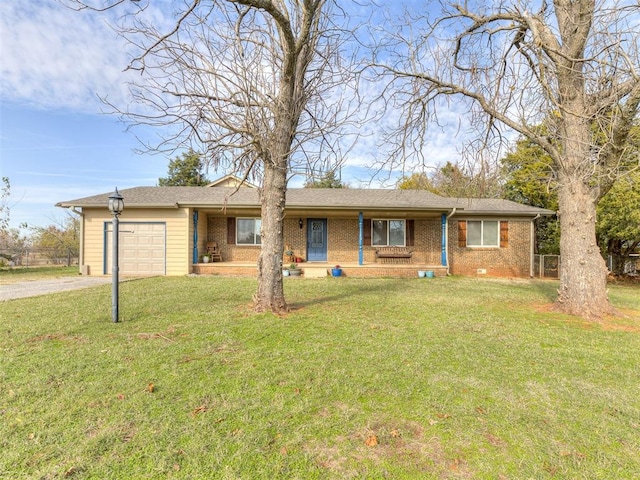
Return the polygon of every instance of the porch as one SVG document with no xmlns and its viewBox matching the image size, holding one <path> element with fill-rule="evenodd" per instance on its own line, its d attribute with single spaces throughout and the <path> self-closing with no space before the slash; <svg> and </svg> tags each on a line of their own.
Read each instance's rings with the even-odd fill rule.
<svg viewBox="0 0 640 480">
<path fill-rule="evenodd" d="M 404 278 L 418 278 L 418 271 L 433 271 L 436 277 L 447 276 L 447 267 L 440 265 L 412 264 L 366 263 L 362 265 L 355 263 L 341 263 L 342 276 L 357 278 L 372 278 L 381 277 Z M 256 277 L 256 262 L 227 262 L 202 263 L 192 264 L 192 273 L 199 275 L 210 275 Z M 298 264 L 304 278 L 323 278 L 331 275 L 331 270 L 336 264 L 317 262 L 304 262 Z"/>
</svg>

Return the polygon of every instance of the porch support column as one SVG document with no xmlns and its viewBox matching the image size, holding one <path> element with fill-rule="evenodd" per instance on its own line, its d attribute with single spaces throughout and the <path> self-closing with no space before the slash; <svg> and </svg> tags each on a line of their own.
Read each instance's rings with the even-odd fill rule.
<svg viewBox="0 0 640 480">
<path fill-rule="evenodd" d="M 194 210 L 193 215 L 193 224 L 194 228 L 193 239 L 193 256 L 192 263 L 197 265 L 199 256 L 198 247 L 198 220 L 199 214 L 197 210 Z"/>
<path fill-rule="evenodd" d="M 442 266 L 447 266 L 447 215 L 443 213 L 441 216 L 441 228 L 442 232 L 441 234 L 442 238 L 441 245 L 441 262 Z"/>
<path fill-rule="evenodd" d="M 359 212 L 358 220 L 359 228 L 359 247 L 358 245 L 359 260 L 358 258 L 359 265 L 363 265 L 363 252 L 364 230 L 364 223 L 363 212 Z"/>
</svg>

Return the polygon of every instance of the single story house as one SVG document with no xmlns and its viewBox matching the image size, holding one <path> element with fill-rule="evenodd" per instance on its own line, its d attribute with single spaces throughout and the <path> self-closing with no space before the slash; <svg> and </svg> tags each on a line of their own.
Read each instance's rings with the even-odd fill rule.
<svg viewBox="0 0 640 480">
<path fill-rule="evenodd" d="M 282 260 L 285 267 L 291 260 L 300 261 L 305 276 L 324 276 L 332 265 L 340 264 L 346 276 L 398 276 L 415 277 L 418 270 L 432 270 L 436 276 L 449 274 L 527 277 L 532 276 L 535 234 L 535 219 L 555 212 L 499 199 L 468 199 L 443 197 L 421 190 L 291 188 L 287 192 L 283 233 L 288 252 Z M 205 274 L 254 275 L 261 246 L 260 228 L 261 224 L 258 189 L 251 185 L 239 187 L 226 177 L 220 181 L 202 187 L 136 187 L 120 191 L 126 205 L 120 217 L 119 244 L 120 273 L 124 275 L 184 275 L 194 273 Z M 87 275 L 109 275 L 111 271 L 112 216 L 107 208 L 110 192 L 94 196 L 61 202 L 57 206 L 71 209 L 81 215 L 80 271 Z M 214 242 L 220 253 L 215 263 L 203 263 L 202 256 Z"/>
</svg>

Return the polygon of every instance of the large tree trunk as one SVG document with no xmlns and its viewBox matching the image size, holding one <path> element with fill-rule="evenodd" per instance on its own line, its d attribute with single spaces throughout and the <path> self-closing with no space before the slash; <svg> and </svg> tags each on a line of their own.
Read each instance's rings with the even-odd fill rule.
<svg viewBox="0 0 640 480">
<path fill-rule="evenodd" d="M 269 162 L 264 162 L 265 168 L 263 185 L 261 191 L 261 209 L 262 223 L 261 236 L 262 246 L 258 261 L 258 289 L 253 301 L 256 311 L 271 311 L 275 313 L 280 313 L 288 310 L 284 294 L 282 270 L 282 262 L 284 249 L 283 228 L 284 212 L 286 196 L 286 168 L 280 168 Z"/>
<path fill-rule="evenodd" d="M 592 149 L 593 141 L 591 132 L 592 120 L 589 114 L 584 67 L 583 57 L 592 19 L 593 7 L 589 8 L 590 1 L 572 2 L 565 0 L 556 0 L 555 4 L 559 27 L 563 41 L 561 56 L 553 52 L 557 67 L 558 93 L 557 104 L 561 151 L 555 159 L 558 175 L 559 187 L 558 196 L 561 234 L 560 247 L 561 258 L 560 283 L 556 304 L 562 312 L 594 320 L 613 313 L 606 290 L 607 278 L 606 264 L 600 253 L 596 237 L 596 218 L 597 184 L 594 180 L 594 161 Z"/>
<path fill-rule="evenodd" d="M 565 179 L 561 181 L 559 196 L 561 234 L 560 247 L 561 254 L 560 283 L 556 304 L 561 312 L 594 320 L 613 313 L 613 309 L 609 302 L 606 288 L 607 282 L 607 268 L 596 241 L 595 228 L 596 215 L 595 204 L 590 190 L 581 179 Z"/>
</svg>

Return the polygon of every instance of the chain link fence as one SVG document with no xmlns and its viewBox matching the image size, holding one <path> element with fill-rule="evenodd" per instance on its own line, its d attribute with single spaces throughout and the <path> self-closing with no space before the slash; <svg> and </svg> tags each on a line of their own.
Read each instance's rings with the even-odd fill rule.
<svg viewBox="0 0 640 480">
<path fill-rule="evenodd" d="M 561 259 L 560 255 L 534 255 L 534 276 L 541 278 L 548 278 L 559 279 Z"/>
<path fill-rule="evenodd" d="M 623 275 L 636 276 L 640 274 L 640 254 L 632 254 L 627 258 L 625 259 L 624 264 L 622 270 Z M 610 254 L 607 258 L 607 265 L 609 270 L 613 270 L 613 266 L 614 262 L 612 257 Z"/>
<path fill-rule="evenodd" d="M 49 266 L 67 266 L 78 265 L 78 253 L 72 249 L 54 248 L 26 248 L 21 250 L 4 250 L 0 249 L 0 267 L 32 267 Z"/>
<path fill-rule="evenodd" d="M 561 257 L 558 255 L 534 255 L 534 276 L 541 278 L 553 278 L 558 279 L 561 262 Z M 635 276 L 640 275 L 640 255 L 633 254 L 625 261 L 623 274 L 629 276 Z M 607 266 L 611 271 L 612 265 L 612 261 L 611 257 L 607 257 Z"/>
</svg>

